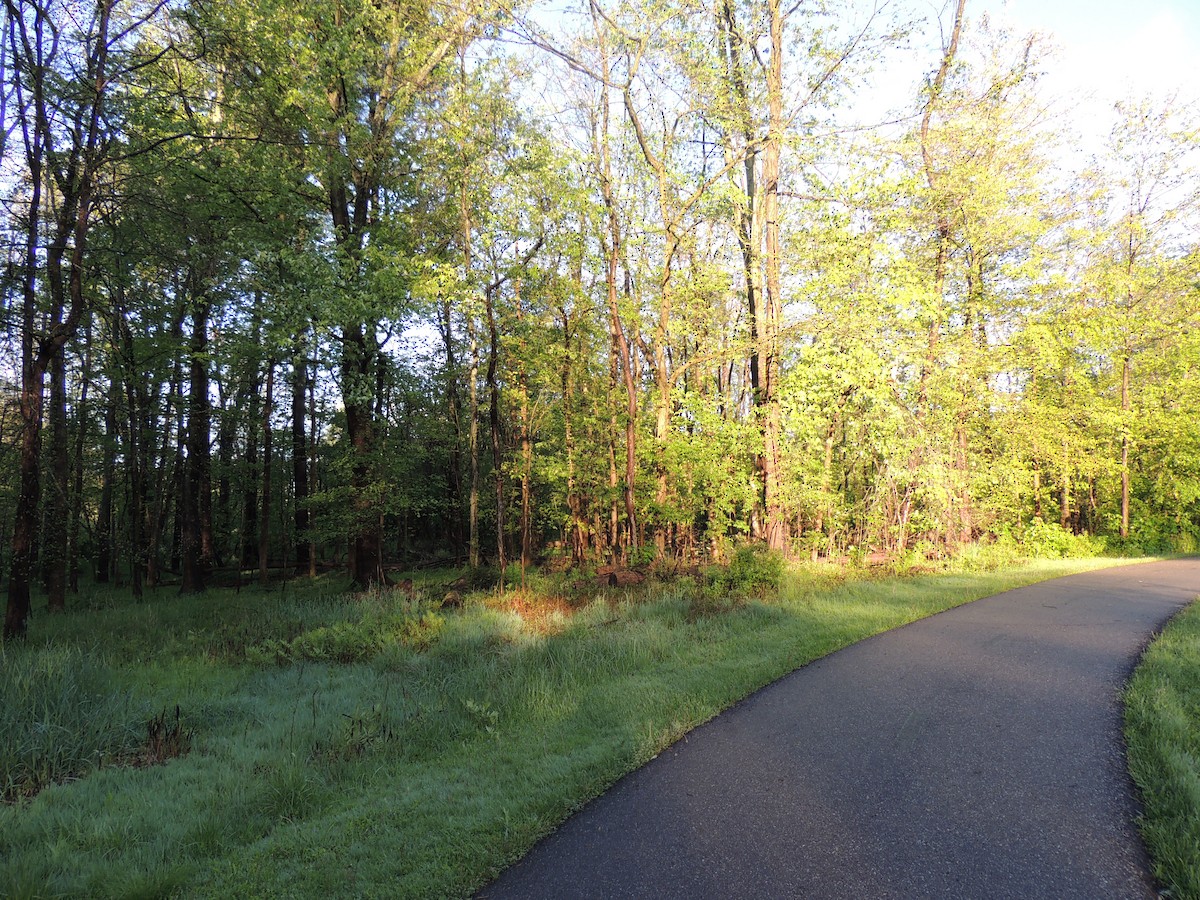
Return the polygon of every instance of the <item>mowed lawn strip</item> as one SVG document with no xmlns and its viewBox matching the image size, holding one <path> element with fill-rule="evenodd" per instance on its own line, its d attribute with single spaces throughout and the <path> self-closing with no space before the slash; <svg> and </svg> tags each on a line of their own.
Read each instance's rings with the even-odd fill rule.
<svg viewBox="0 0 1200 900">
<path fill-rule="evenodd" d="M 1177 615 L 1149 647 L 1126 692 L 1126 731 L 1130 770 L 1141 791 L 1144 809 L 1140 827 L 1152 860 L 1153 873 L 1174 900 L 1200 900 L 1200 603 L 1195 603 Z"/>
<path fill-rule="evenodd" d="M 165 596 L 137 605 L 109 597 L 110 608 L 35 619 L 29 642 L 4 649 L 6 671 L 34 671 L 43 655 L 74 654 L 104 678 L 74 687 L 76 723 L 92 708 L 120 722 L 96 723 L 97 735 L 144 730 L 147 717 L 180 707 L 191 751 L 164 764 L 131 767 L 101 748 L 89 773 L 0 808 L 0 894 L 7 896 L 454 896 L 476 890 L 573 811 L 690 730 L 762 685 L 856 640 L 1016 586 L 1114 564 L 1114 560 L 1040 561 L 995 572 L 878 578 L 798 569 L 786 573 L 776 597 L 729 603 L 698 592 L 686 581 L 632 594 L 615 591 L 576 610 L 529 615 L 538 605 L 530 594 L 516 603 L 477 595 L 460 611 L 436 611 L 394 596 L 349 600 L 327 583 L 282 592 L 214 591 L 201 599 Z M 36 721 L 55 682 L 31 678 L 5 715 L 31 736 L 55 725 Z"/>
</svg>

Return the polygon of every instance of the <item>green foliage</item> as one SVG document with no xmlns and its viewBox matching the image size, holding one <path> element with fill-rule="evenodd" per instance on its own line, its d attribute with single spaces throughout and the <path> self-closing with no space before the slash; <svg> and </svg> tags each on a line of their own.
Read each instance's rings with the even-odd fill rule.
<svg viewBox="0 0 1200 900">
<path fill-rule="evenodd" d="M 1165 895 L 1180 900 L 1200 899 L 1200 604 L 1194 604 L 1177 616 L 1147 650 L 1125 693 L 1125 724 L 1130 770 L 1141 791 L 1144 811 L 1139 825 L 1150 854 L 1155 877 L 1166 887 Z"/>
</svg>

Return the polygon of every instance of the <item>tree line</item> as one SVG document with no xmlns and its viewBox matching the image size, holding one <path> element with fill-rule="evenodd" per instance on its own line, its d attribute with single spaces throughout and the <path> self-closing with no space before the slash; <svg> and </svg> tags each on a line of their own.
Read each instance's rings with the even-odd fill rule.
<svg viewBox="0 0 1200 900">
<path fill-rule="evenodd" d="M 866 128 L 853 112 L 871 101 L 868 73 L 921 31 L 910 9 L 772 0 L 586 0 L 557 15 L 478 0 L 226 0 L 3 0 L 4 367 L 0 491 L 8 596 L 5 636 L 23 634 L 37 582 L 58 610 L 82 578 L 129 584 L 136 596 L 169 580 L 194 593 L 215 579 L 344 566 L 358 588 L 386 583 L 388 567 L 432 560 L 500 570 L 544 561 L 695 564 L 749 539 L 790 555 L 941 554 L 1037 528 L 1108 537 L 1118 546 L 1188 550 L 1200 539 L 1200 382 L 1197 126 L 1186 105 L 1132 100 L 1115 110 L 1110 141 L 1081 166 L 1066 164 L 1065 135 L 1039 90 L 1043 42 L 971 19 L 964 0 L 944 12 L 941 42 L 905 109 L 889 126 Z"/>
</svg>

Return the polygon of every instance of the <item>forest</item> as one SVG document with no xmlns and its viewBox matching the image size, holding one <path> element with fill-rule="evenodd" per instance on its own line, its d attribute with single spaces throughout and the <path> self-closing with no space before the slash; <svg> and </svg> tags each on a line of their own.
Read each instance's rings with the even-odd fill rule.
<svg viewBox="0 0 1200 900">
<path fill-rule="evenodd" d="M 1195 552 L 1200 544 L 1200 125 L 1186 99 L 1132 98 L 1112 110 L 1108 141 L 1084 153 L 1040 82 L 1053 60 L 1045 37 L 1011 33 L 957 1 L 926 22 L 915 5 L 828 0 L 581 0 L 561 7 L 453 0 L 4 0 L 0 84 L 4 265 L 0 319 L 0 564 L 7 588 L 6 639 L 26 633 L 33 592 L 64 609 L 81 581 L 198 593 L 210 586 L 343 569 L 357 589 L 388 583 L 389 573 L 424 565 L 459 566 L 517 580 L 532 566 L 684 569 L 727 559 L 746 543 L 804 559 L 944 558 L 976 543 L 1070 544 L 1127 552 Z M 903 108 L 886 110 L 872 97 L 887 60 L 921 55 Z"/>
</svg>

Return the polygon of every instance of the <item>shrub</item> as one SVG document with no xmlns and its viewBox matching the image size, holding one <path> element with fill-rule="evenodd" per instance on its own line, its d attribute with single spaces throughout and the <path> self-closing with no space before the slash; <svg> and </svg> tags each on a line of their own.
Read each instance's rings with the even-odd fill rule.
<svg viewBox="0 0 1200 900">
<path fill-rule="evenodd" d="M 784 559 L 779 553 L 748 546 L 743 546 L 736 551 L 727 571 L 728 584 L 731 589 L 745 594 L 758 595 L 775 593 L 779 588 L 784 572 Z"/>
<path fill-rule="evenodd" d="M 1057 523 L 1045 522 L 1035 517 L 1032 523 L 1026 528 L 1022 537 L 1021 544 L 1025 551 L 1032 556 L 1040 558 L 1083 558 L 1101 555 L 1108 549 L 1104 538 L 1083 534 L 1077 535 L 1066 529 Z"/>
<path fill-rule="evenodd" d="M 728 567 L 713 567 L 708 570 L 706 577 L 689 589 L 689 617 L 693 618 L 727 612 L 742 605 L 748 597 L 766 598 L 777 594 L 783 577 L 785 565 L 783 558 L 779 553 L 750 546 L 742 546 L 736 551 Z"/>
</svg>

